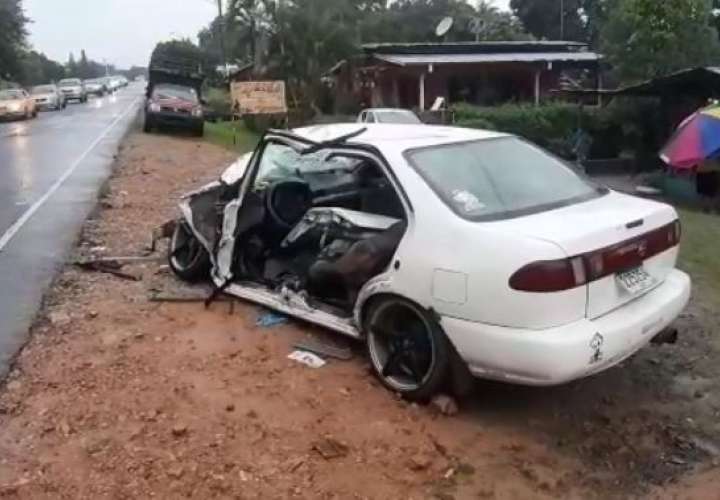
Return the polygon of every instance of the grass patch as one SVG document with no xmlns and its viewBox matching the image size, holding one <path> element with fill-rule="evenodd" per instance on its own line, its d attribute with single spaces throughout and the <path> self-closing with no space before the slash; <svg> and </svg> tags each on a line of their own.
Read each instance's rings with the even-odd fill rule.
<svg viewBox="0 0 720 500">
<path fill-rule="evenodd" d="M 702 289 L 708 301 L 708 305 L 720 304 L 720 216 L 684 209 L 678 209 L 683 227 L 683 232 L 679 262 L 679 267 L 689 273 L 692 277 L 695 288 Z"/>
<path fill-rule="evenodd" d="M 236 152 L 243 153 L 254 149 L 259 139 L 259 136 L 246 128 L 242 122 L 238 121 L 232 122 L 219 122 L 215 123 L 205 122 L 205 139 L 209 142 Z"/>
</svg>

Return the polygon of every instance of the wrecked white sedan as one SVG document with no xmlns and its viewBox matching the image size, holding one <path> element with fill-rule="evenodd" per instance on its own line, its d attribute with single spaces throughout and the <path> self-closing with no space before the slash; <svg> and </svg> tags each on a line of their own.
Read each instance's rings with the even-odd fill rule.
<svg viewBox="0 0 720 500">
<path fill-rule="evenodd" d="M 555 385 L 602 371 L 627 358 L 668 327 L 689 301 L 689 276 L 675 268 L 681 230 L 675 210 L 668 205 L 629 196 L 594 185 L 558 159 L 518 137 L 475 130 L 417 125 L 367 125 L 347 124 L 268 132 L 254 153 L 238 160 L 218 181 L 186 196 L 181 205 L 183 216 L 170 242 L 170 265 L 181 278 L 192 280 L 210 277 L 218 293 L 227 293 L 365 341 L 371 363 L 381 382 L 409 399 L 426 400 L 445 384 L 457 366 L 465 366 L 476 376 L 531 385 Z"/>
</svg>

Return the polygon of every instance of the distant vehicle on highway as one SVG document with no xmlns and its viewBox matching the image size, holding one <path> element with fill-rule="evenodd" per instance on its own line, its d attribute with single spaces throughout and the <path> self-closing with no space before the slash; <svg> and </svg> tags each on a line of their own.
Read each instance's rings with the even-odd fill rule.
<svg viewBox="0 0 720 500">
<path fill-rule="evenodd" d="M 74 100 L 82 103 L 87 102 L 88 97 L 87 90 L 81 79 L 76 78 L 62 79 L 58 84 L 67 101 Z"/>
<path fill-rule="evenodd" d="M 184 85 L 162 83 L 155 85 L 146 103 L 145 114 L 144 131 L 149 133 L 155 128 L 164 126 L 191 130 L 195 136 L 204 136 L 204 121 L 202 105 L 195 89 Z"/>
<path fill-rule="evenodd" d="M 32 96 L 38 109 L 49 109 L 58 110 L 66 108 L 66 100 L 64 95 L 55 84 L 47 84 L 33 87 L 31 91 Z"/>
<path fill-rule="evenodd" d="M 376 123 L 399 124 L 422 124 L 421 120 L 410 110 L 398 108 L 371 108 L 362 111 L 359 115 L 357 121 L 359 123 Z"/>
<path fill-rule="evenodd" d="M 127 78 L 124 76 L 120 75 L 116 75 L 112 77 L 112 78 L 116 80 L 118 88 L 122 88 L 127 87 L 129 83 Z"/>
<path fill-rule="evenodd" d="M 94 95 L 100 97 L 104 96 L 108 91 L 106 83 L 101 79 L 88 79 L 83 82 L 86 89 L 87 95 Z"/>
<path fill-rule="evenodd" d="M 114 93 L 117 89 L 118 87 L 117 82 L 111 77 L 107 76 L 101 78 L 106 88 L 108 93 Z"/>
<path fill-rule="evenodd" d="M 24 89 L 7 89 L 5 90 L 0 90 L 0 118 L 22 118 L 26 119 L 37 116 L 37 108 L 34 100 Z"/>
</svg>

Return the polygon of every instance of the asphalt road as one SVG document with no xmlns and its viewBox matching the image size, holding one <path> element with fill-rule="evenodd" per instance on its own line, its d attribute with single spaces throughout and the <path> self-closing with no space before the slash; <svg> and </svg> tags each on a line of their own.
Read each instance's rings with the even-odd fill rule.
<svg viewBox="0 0 720 500">
<path fill-rule="evenodd" d="M 0 378 L 7 372 L 9 362 L 24 342 L 45 290 L 69 253 L 85 219 L 96 204 L 98 191 L 110 173 L 114 155 L 123 137 L 134 120 L 142 101 L 143 86 L 132 84 L 114 95 L 92 99 L 86 104 L 69 103 L 65 110 L 42 112 L 35 120 L 0 123 Z"/>
</svg>

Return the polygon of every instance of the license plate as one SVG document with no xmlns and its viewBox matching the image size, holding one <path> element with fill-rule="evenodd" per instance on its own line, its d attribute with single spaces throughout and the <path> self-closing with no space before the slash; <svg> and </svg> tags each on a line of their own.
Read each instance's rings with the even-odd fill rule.
<svg viewBox="0 0 720 500">
<path fill-rule="evenodd" d="M 616 277 L 621 286 L 628 292 L 634 295 L 644 292 L 654 286 L 656 282 L 655 278 L 654 278 L 641 267 L 618 273 Z"/>
</svg>

